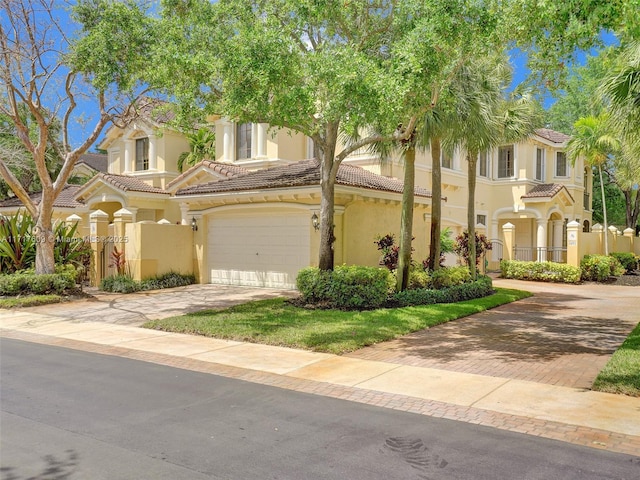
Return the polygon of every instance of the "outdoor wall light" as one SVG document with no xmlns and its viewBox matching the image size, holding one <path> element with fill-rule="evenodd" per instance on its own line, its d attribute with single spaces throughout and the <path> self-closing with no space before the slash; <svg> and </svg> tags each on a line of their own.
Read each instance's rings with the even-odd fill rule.
<svg viewBox="0 0 640 480">
<path fill-rule="evenodd" d="M 192 217 L 191 224 L 192 231 L 197 231 L 198 229 L 197 221 L 195 217 Z"/>
<path fill-rule="evenodd" d="M 318 231 L 320 227 L 320 223 L 318 215 L 314 212 L 311 218 L 314 230 Z"/>
</svg>

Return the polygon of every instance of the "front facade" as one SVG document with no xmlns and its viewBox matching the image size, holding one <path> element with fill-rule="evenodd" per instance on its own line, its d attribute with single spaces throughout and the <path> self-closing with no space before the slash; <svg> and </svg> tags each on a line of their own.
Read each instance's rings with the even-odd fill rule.
<svg viewBox="0 0 640 480">
<path fill-rule="evenodd" d="M 163 120 L 150 114 L 131 124 L 127 129 L 111 128 L 100 147 L 108 151 L 107 173 L 99 173 L 73 192 L 74 210 L 80 217 L 84 235 L 95 236 L 100 231 L 126 251 L 135 276 L 143 277 L 161 273 L 168 269 L 189 270 L 190 265 L 200 282 L 293 288 L 298 270 L 317 263 L 319 246 L 317 220 L 320 213 L 319 175 L 311 141 L 300 133 L 271 129 L 265 124 L 237 124 L 220 117 L 213 120 L 216 136 L 216 158 L 202 162 L 181 173 L 177 167 L 178 156 L 190 148 L 186 137 L 168 128 Z M 591 173 L 580 161 L 571 166 L 564 152 L 568 136 L 543 128 L 525 142 L 500 147 L 479 156 L 476 201 L 477 229 L 495 243 L 492 261 L 501 259 L 502 227 L 508 223 L 515 226 L 515 249 L 521 259 L 564 261 L 566 222 L 578 221 L 587 230 L 591 224 Z M 374 245 L 375 238 L 390 233 L 399 236 L 403 166 L 400 158 L 379 159 L 363 153 L 345 159 L 336 180 L 335 263 L 378 265 L 379 254 Z M 460 151 L 442 158 L 443 227 L 450 227 L 455 236 L 465 230 L 467 195 L 466 161 Z M 425 151 L 416 158 L 416 202 L 414 216 L 414 258 L 420 261 L 428 255 L 431 214 L 431 155 Z M 114 246 L 95 244 L 97 253 L 103 252 L 100 276 L 107 274 L 105 254 Z M 10 213 L 7 205 L 0 213 Z"/>
</svg>

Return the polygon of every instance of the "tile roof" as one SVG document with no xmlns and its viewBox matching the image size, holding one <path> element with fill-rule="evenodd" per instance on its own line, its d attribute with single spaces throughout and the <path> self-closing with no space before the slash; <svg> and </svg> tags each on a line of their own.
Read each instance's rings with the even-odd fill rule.
<svg viewBox="0 0 640 480">
<path fill-rule="evenodd" d="M 524 195 L 520 198 L 551 198 L 558 194 L 564 189 L 566 193 L 571 199 L 573 202 L 573 198 L 569 192 L 563 184 L 552 183 L 550 184 L 543 184 L 537 185 Z"/>
<path fill-rule="evenodd" d="M 261 189 L 312 186 L 320 184 L 320 174 L 317 161 L 312 159 L 262 170 L 253 171 L 244 175 L 209 183 L 193 186 L 178 190 L 176 195 L 190 195 L 231 192 Z M 339 168 L 336 179 L 336 185 L 350 186 L 374 190 L 398 193 L 402 193 L 403 183 L 397 179 L 378 175 L 356 166 L 342 164 Z M 414 190 L 417 197 L 431 197 L 431 193 L 424 189 L 419 187 Z"/>
<path fill-rule="evenodd" d="M 77 165 L 84 164 L 97 171 L 106 173 L 108 170 L 108 156 L 105 154 L 89 153 L 85 153 L 78 158 Z"/>
<path fill-rule="evenodd" d="M 76 200 L 75 199 L 75 193 L 82 187 L 79 185 L 66 185 L 54 203 L 54 207 L 59 208 L 75 208 L 84 206 L 84 204 Z M 0 203 L 0 207 L 22 207 L 23 205 L 22 201 L 16 197 L 12 197 L 1 202 Z M 33 200 L 35 204 L 39 204 L 42 196 L 41 192 L 31 193 L 29 197 Z"/>
<path fill-rule="evenodd" d="M 561 144 L 567 142 L 571 138 L 569 135 L 549 129 L 545 128 L 540 128 L 535 131 L 536 134 L 541 137 L 554 143 Z"/>
<path fill-rule="evenodd" d="M 203 160 L 190 168 L 184 172 L 179 176 L 166 185 L 168 189 L 181 181 L 200 167 L 205 167 L 216 172 L 226 177 L 230 178 L 249 173 L 251 171 L 238 165 L 207 160 Z"/>
<path fill-rule="evenodd" d="M 160 188 L 149 185 L 139 178 L 132 176 L 100 173 L 93 178 L 95 179 L 102 179 L 107 183 L 116 187 L 124 191 L 151 193 L 156 193 L 168 195 L 168 192 Z"/>
</svg>

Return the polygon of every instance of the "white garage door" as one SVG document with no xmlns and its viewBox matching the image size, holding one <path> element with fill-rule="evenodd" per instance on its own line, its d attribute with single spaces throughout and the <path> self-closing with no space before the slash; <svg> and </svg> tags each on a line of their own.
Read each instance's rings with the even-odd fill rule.
<svg viewBox="0 0 640 480">
<path fill-rule="evenodd" d="M 208 241 L 208 263 L 210 271 L 210 282 L 218 284 L 239 285 L 284 288 L 295 288 L 295 282 L 298 271 L 310 265 L 310 228 L 308 215 L 297 213 L 273 215 L 275 214 L 237 214 L 213 215 L 209 218 Z"/>
</svg>

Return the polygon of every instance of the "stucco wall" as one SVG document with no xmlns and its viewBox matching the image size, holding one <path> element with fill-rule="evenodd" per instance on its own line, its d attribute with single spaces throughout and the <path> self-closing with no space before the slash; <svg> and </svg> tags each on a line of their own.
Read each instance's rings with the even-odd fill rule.
<svg viewBox="0 0 640 480">
<path fill-rule="evenodd" d="M 390 233 L 394 235 L 397 243 L 399 242 L 401 213 L 400 204 L 395 202 L 387 204 L 380 202 L 357 202 L 346 207 L 344 215 L 343 248 L 343 263 L 350 264 L 378 266 L 381 254 L 374 242 L 376 238 Z M 420 262 L 428 256 L 428 224 L 424 219 L 425 208 L 418 207 L 414 210 L 413 233 L 415 238 L 412 245 L 414 249 L 413 256 L 414 260 Z"/>
<path fill-rule="evenodd" d="M 193 233 L 189 225 L 162 224 L 141 222 L 126 225 L 126 259 L 133 275 L 136 280 L 173 271 L 184 274 L 193 273 Z"/>
</svg>

